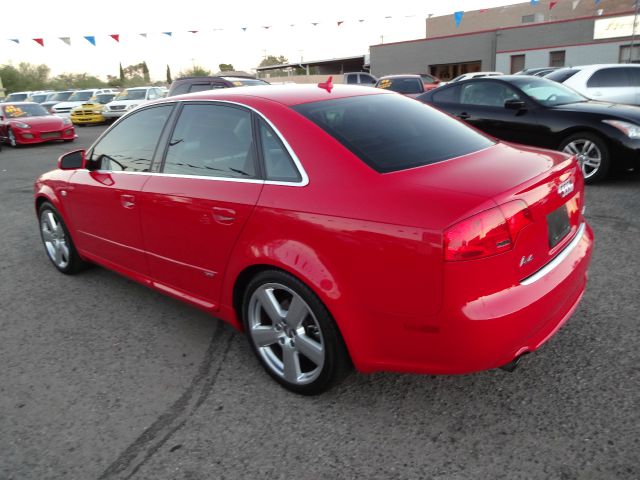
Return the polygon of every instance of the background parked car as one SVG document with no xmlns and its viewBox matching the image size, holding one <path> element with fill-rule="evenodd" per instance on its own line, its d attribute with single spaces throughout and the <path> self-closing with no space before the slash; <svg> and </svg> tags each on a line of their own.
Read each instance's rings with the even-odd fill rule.
<svg viewBox="0 0 640 480">
<path fill-rule="evenodd" d="M 640 64 L 601 64 L 564 68 L 548 74 L 545 78 L 556 81 L 572 88 L 587 97 L 596 100 L 636 105 L 640 105 Z"/>
<path fill-rule="evenodd" d="M 442 84 L 440 83 L 442 83 L 440 79 L 432 75 L 431 75 L 423 73 L 421 74 L 417 74 L 421 77 L 425 91 L 428 91 L 436 88 Z"/>
<path fill-rule="evenodd" d="M 21 145 L 60 140 L 69 142 L 75 140 L 75 130 L 70 120 L 53 115 L 46 111 L 41 105 L 31 102 L 0 103 L 0 140 L 14 147 Z"/>
<path fill-rule="evenodd" d="M 97 124 L 104 123 L 106 120 L 102 113 L 104 105 L 112 101 L 116 95 L 115 93 L 103 93 L 97 95 L 87 103 L 81 105 L 72 109 L 70 117 L 73 124 L 82 126 L 90 124 Z"/>
<path fill-rule="evenodd" d="M 29 96 L 34 92 L 30 91 L 24 91 L 22 92 L 15 92 L 8 95 L 3 101 L 5 103 L 17 102 L 21 102 L 26 101 Z"/>
<path fill-rule="evenodd" d="M 41 104 L 50 96 L 52 92 L 50 91 L 40 91 L 38 92 L 34 92 L 28 96 L 27 101 L 36 103 Z"/>
<path fill-rule="evenodd" d="M 102 109 L 102 114 L 106 120 L 111 120 L 119 118 L 127 112 L 146 102 L 158 99 L 164 97 L 164 91 L 159 87 L 133 87 L 124 90 L 116 95 L 112 101 L 104 105 Z"/>
<path fill-rule="evenodd" d="M 59 116 L 69 117 L 72 109 L 90 100 L 97 95 L 103 93 L 112 93 L 117 90 L 110 88 L 105 88 L 103 89 L 88 89 L 75 91 L 66 101 L 56 104 L 52 109 L 53 113 Z"/>
<path fill-rule="evenodd" d="M 66 90 L 62 91 L 54 92 L 51 97 L 50 97 L 45 101 L 40 104 L 51 113 L 53 113 L 53 107 L 59 103 L 63 102 L 68 100 L 69 98 L 76 90 Z"/>
<path fill-rule="evenodd" d="M 530 75 L 535 76 L 544 77 L 550 73 L 555 71 L 559 69 L 559 67 L 540 67 L 534 68 L 525 69 L 515 73 L 515 75 Z"/>
<path fill-rule="evenodd" d="M 343 74 L 343 83 L 346 84 L 369 85 L 371 86 L 375 85 L 378 80 L 378 78 L 374 76 L 367 72 L 349 72 Z"/>
<path fill-rule="evenodd" d="M 415 97 L 426 91 L 422 77 L 417 74 L 403 74 L 401 75 L 390 75 L 381 77 L 375 85 L 378 88 L 389 90 L 411 97 Z"/>
<path fill-rule="evenodd" d="M 173 81 L 168 92 L 167 97 L 188 93 L 215 89 L 248 86 L 270 85 L 267 81 L 253 77 L 233 76 L 217 76 L 201 77 L 182 77 Z"/>
<path fill-rule="evenodd" d="M 460 75 L 456 77 L 447 83 L 453 83 L 474 78 L 486 77 L 499 76 L 504 74 L 502 72 L 490 71 L 480 71 L 476 72 L 471 72 Z"/>
<path fill-rule="evenodd" d="M 608 174 L 612 166 L 629 167 L 636 166 L 640 161 L 640 109 L 623 105 L 591 101 L 570 88 L 547 79 L 529 76 L 514 75 L 469 80 L 445 86 L 419 97 L 418 100 L 431 104 L 497 138 L 518 143 L 560 150 L 577 156 L 587 182 L 591 183 L 604 179 Z"/>
</svg>

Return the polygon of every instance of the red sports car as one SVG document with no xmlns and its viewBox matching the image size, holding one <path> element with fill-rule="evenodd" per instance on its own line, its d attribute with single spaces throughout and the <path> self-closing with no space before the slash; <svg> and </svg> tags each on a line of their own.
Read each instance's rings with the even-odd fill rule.
<svg viewBox="0 0 640 480">
<path fill-rule="evenodd" d="M 72 141 L 76 138 L 75 131 L 70 119 L 56 116 L 49 113 L 40 104 L 27 102 L 0 103 L 0 140 L 14 147 L 19 145 L 39 143 L 57 140 Z"/>
<path fill-rule="evenodd" d="M 502 367 L 512 369 L 523 354 L 537 350 L 572 315 L 584 293 L 594 237 L 584 218 L 584 182 L 575 158 L 562 153 L 501 143 L 424 104 L 384 90 L 325 84 L 317 86 L 249 87 L 173 97 L 142 106 L 120 119 L 87 150 L 62 155 L 56 168 L 35 182 L 35 204 L 45 249 L 54 266 L 63 273 L 77 272 L 87 262 L 98 264 L 200 308 L 246 332 L 251 347 L 268 373 L 287 389 L 304 394 L 320 393 L 338 380 L 352 363 L 360 372 L 391 371 L 454 374 Z"/>
</svg>

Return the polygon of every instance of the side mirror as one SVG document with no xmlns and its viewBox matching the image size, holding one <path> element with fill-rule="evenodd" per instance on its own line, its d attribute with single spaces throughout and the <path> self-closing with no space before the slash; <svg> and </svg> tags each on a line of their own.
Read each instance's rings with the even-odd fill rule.
<svg viewBox="0 0 640 480">
<path fill-rule="evenodd" d="M 504 106 L 506 109 L 519 111 L 520 110 L 524 110 L 526 105 L 524 101 L 517 99 L 510 99 L 505 101 Z"/>
<path fill-rule="evenodd" d="M 63 155 L 59 157 L 58 162 L 58 168 L 62 170 L 70 170 L 81 169 L 86 168 L 86 150 L 76 150 Z"/>
</svg>

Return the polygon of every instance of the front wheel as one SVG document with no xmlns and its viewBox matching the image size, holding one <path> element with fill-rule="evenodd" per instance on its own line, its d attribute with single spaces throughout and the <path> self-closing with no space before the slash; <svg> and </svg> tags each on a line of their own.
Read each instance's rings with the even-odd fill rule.
<svg viewBox="0 0 640 480">
<path fill-rule="evenodd" d="M 305 285 L 293 276 L 277 270 L 270 270 L 258 274 L 249 284 L 245 292 L 243 304 L 243 323 L 251 347 L 265 369 L 276 381 L 289 390 L 299 394 L 312 395 L 324 392 L 340 380 L 349 370 L 350 362 L 344 343 L 336 325 L 326 308 L 315 294 Z"/>
<path fill-rule="evenodd" d="M 67 274 L 75 273 L 83 268 L 86 264 L 79 256 L 77 252 L 66 227 L 58 211 L 50 203 L 46 202 L 41 205 L 39 212 L 39 218 L 41 237 L 48 257 L 55 267 L 61 272 Z"/>
<path fill-rule="evenodd" d="M 11 147 L 17 147 L 18 145 L 14 132 L 9 127 L 8 132 L 8 141 Z"/>
<path fill-rule="evenodd" d="M 599 137 L 593 134 L 586 132 L 581 132 L 571 136 L 564 140 L 560 147 L 563 152 L 570 154 L 575 155 L 577 159 L 584 176 L 586 183 L 594 183 L 602 180 L 606 178 L 609 172 L 610 166 L 610 157 L 609 150 L 605 142 Z"/>
</svg>

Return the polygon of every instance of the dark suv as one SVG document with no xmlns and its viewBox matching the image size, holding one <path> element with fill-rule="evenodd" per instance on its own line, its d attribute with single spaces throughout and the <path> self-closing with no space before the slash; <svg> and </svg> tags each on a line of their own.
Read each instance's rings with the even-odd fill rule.
<svg viewBox="0 0 640 480">
<path fill-rule="evenodd" d="M 268 82 L 254 77 L 234 76 L 198 76 L 196 77 L 182 77 L 173 81 L 171 85 L 167 97 L 171 96 L 194 92 L 223 88 L 246 86 L 271 85 Z"/>
</svg>

